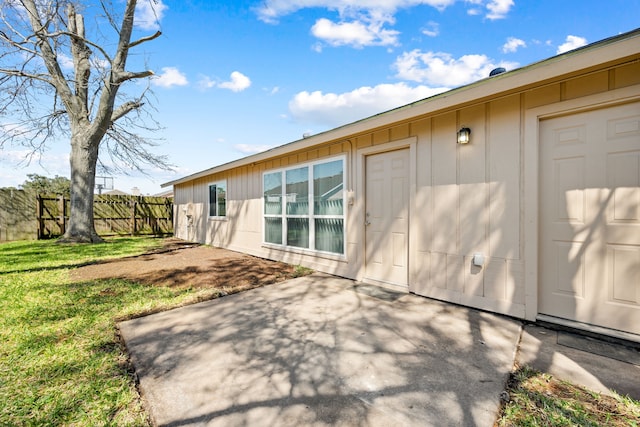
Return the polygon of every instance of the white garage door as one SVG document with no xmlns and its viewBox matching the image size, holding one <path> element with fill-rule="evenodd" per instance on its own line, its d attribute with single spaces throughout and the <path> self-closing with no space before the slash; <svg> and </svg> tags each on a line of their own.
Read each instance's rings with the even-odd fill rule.
<svg viewBox="0 0 640 427">
<path fill-rule="evenodd" d="M 541 147 L 541 192 L 539 313 L 640 335 L 640 102 L 628 104 L 542 121 L 540 125 Z"/>
</svg>

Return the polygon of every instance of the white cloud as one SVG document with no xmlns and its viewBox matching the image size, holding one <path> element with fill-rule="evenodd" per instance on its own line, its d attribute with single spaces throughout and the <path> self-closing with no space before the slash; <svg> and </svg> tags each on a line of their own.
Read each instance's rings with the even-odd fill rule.
<svg viewBox="0 0 640 427">
<path fill-rule="evenodd" d="M 184 86 L 188 84 L 188 81 L 186 77 L 178 68 L 174 67 L 162 67 L 162 73 L 157 75 L 152 78 L 152 83 L 156 86 L 167 88 L 175 86 Z"/>
<path fill-rule="evenodd" d="M 245 90 L 251 86 L 251 80 L 246 76 L 239 71 L 233 71 L 230 76 L 231 80 L 217 84 L 217 87 L 231 90 L 234 92 L 239 92 Z"/>
<path fill-rule="evenodd" d="M 506 42 L 502 47 L 502 51 L 505 53 L 511 53 L 515 52 L 521 47 L 526 47 L 526 43 L 522 40 L 514 37 L 509 37 Z"/>
<path fill-rule="evenodd" d="M 456 0 L 369 0 L 365 1 L 343 0 L 265 0 L 261 6 L 255 9 L 259 19 L 271 23 L 276 23 L 279 18 L 305 8 L 324 8 L 337 11 L 342 17 L 349 16 L 361 11 L 382 11 L 388 13 L 392 13 L 399 9 L 411 7 L 419 5 L 428 5 L 440 10 L 442 10 L 455 3 Z"/>
<path fill-rule="evenodd" d="M 275 146 L 268 145 L 258 145 L 240 144 L 236 144 L 232 147 L 237 151 L 246 155 L 254 154 L 269 150 Z"/>
<path fill-rule="evenodd" d="M 50 151 L 44 153 L 36 152 L 26 149 L 6 149 L 0 151 L 0 187 L 17 187 L 24 183 L 27 179 L 27 175 L 31 173 L 52 177 L 56 175 L 69 177 L 69 157 L 68 153 L 61 153 Z"/>
<path fill-rule="evenodd" d="M 447 90 L 445 87 L 432 88 L 424 86 L 411 87 L 402 82 L 394 84 L 381 84 L 374 87 L 363 87 L 342 94 L 303 91 L 295 95 L 289 103 L 289 108 L 292 118 L 297 121 L 316 123 L 331 127 L 342 125 L 351 122 L 391 109 L 402 106 Z"/>
<path fill-rule="evenodd" d="M 37 162 L 42 159 L 42 154 L 38 152 L 34 152 L 33 150 L 23 149 L 18 150 L 4 150 L 0 151 L 0 161 L 5 162 L 16 165 L 29 163 L 29 162 L 34 160 Z"/>
<path fill-rule="evenodd" d="M 146 30 L 157 30 L 160 28 L 159 24 L 163 17 L 165 11 L 169 8 L 163 2 L 163 0 L 139 0 L 136 6 L 134 21 L 134 25 L 139 28 Z"/>
<path fill-rule="evenodd" d="M 63 53 L 59 53 L 57 57 L 58 57 L 58 62 L 63 69 L 68 70 L 73 70 L 74 68 L 73 59 L 69 56 Z"/>
<path fill-rule="evenodd" d="M 393 24 L 394 20 L 388 17 L 382 17 L 368 22 L 358 21 L 336 23 L 324 18 L 318 19 L 311 29 L 312 34 L 332 46 L 350 45 L 355 47 L 359 47 L 377 45 L 397 45 L 398 31 L 383 28 L 383 25 L 388 22 Z"/>
<path fill-rule="evenodd" d="M 565 52 L 584 46 L 588 43 L 586 38 L 581 37 L 572 35 L 568 35 L 565 40 L 565 43 L 561 44 L 557 49 L 557 54 L 565 53 Z"/>
<path fill-rule="evenodd" d="M 198 82 L 198 85 L 203 89 L 209 89 L 217 86 L 217 83 L 207 76 L 201 76 Z"/>
<path fill-rule="evenodd" d="M 513 0 L 490 0 L 486 7 L 488 10 L 486 17 L 491 20 L 501 19 L 505 18 L 510 10 L 514 5 Z"/>
<path fill-rule="evenodd" d="M 199 86 L 204 89 L 208 89 L 216 87 L 231 90 L 235 92 L 239 92 L 244 90 L 251 86 L 251 80 L 245 75 L 238 71 L 233 71 L 230 76 L 230 80 L 225 82 L 221 82 L 213 80 L 207 76 L 202 76 L 199 81 Z M 274 88 L 276 94 L 278 89 Z"/>
<path fill-rule="evenodd" d="M 327 18 L 319 18 L 311 29 L 312 34 L 319 39 L 331 46 L 351 46 L 359 48 L 366 46 L 379 45 L 385 46 L 398 45 L 399 32 L 384 26 L 395 24 L 395 14 L 398 10 L 411 8 L 420 5 L 427 5 L 441 11 L 460 0 L 265 0 L 262 5 L 253 9 L 260 20 L 273 24 L 277 24 L 280 17 L 308 8 L 324 9 L 338 13 L 339 19 L 333 21 Z M 514 0 L 464 0 L 474 6 L 467 13 L 472 14 L 480 14 L 486 9 L 486 18 L 492 20 L 504 18 L 514 5 Z M 433 38 L 439 34 L 438 24 L 430 21 L 427 26 L 422 33 Z M 320 53 L 322 45 L 316 44 L 312 48 Z"/>
<path fill-rule="evenodd" d="M 261 7 L 255 9 L 259 19 L 269 23 L 277 23 L 279 18 L 305 8 L 322 8 L 337 12 L 340 19 L 336 22 L 326 18 L 319 18 L 311 29 L 311 33 L 321 41 L 331 46 L 349 46 L 360 48 L 367 46 L 394 46 L 398 45 L 399 32 L 387 27 L 395 24 L 394 14 L 398 9 L 407 8 L 419 5 L 429 5 L 441 11 L 458 0 L 369 0 L 365 1 L 343 0 L 266 0 Z M 319 53 L 322 49 L 322 44 L 316 44 L 312 48 Z M 433 32 L 433 28 L 428 28 L 427 32 Z"/>
<path fill-rule="evenodd" d="M 422 29 L 422 33 L 430 37 L 435 37 L 439 35 L 439 24 L 433 21 L 429 21 L 426 26 Z"/>
<path fill-rule="evenodd" d="M 417 49 L 410 52 L 406 52 L 397 58 L 394 67 L 398 70 L 397 77 L 399 78 L 436 86 L 454 87 L 470 83 L 488 77 L 491 70 L 497 67 L 503 67 L 509 69 L 515 68 L 519 64 L 512 62 L 503 62 L 495 63 L 485 55 L 465 55 L 457 59 L 446 53 L 424 52 Z"/>
</svg>

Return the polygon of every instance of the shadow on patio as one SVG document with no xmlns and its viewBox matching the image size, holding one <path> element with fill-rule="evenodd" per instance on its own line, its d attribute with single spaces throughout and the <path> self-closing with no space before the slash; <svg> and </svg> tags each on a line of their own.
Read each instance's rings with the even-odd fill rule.
<svg viewBox="0 0 640 427">
<path fill-rule="evenodd" d="M 159 425 L 363 425 L 493 425 L 499 405 L 499 396 L 513 363 L 514 352 L 520 333 L 520 323 L 499 316 L 447 304 L 408 294 L 398 294 L 357 284 L 349 280 L 317 274 L 279 284 L 122 323 L 120 327 L 139 377 L 141 390 L 154 422 Z"/>
</svg>

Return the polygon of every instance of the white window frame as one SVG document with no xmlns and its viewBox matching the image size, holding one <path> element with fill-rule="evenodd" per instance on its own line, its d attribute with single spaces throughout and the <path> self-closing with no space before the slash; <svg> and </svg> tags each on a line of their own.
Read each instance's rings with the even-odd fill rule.
<svg viewBox="0 0 640 427">
<path fill-rule="evenodd" d="M 262 219 L 262 241 L 264 246 L 280 249 L 284 249 L 288 251 L 324 255 L 333 258 L 345 259 L 346 255 L 347 225 L 347 170 L 347 159 L 346 155 L 341 155 L 336 157 L 326 158 L 310 162 L 295 164 L 282 168 L 267 170 L 263 172 L 261 185 L 262 189 L 262 209 L 261 213 Z M 330 163 L 338 160 L 342 162 L 342 179 L 343 183 L 342 200 L 342 215 L 316 215 L 314 211 L 314 185 L 313 174 L 315 165 Z M 287 214 L 286 211 L 286 172 L 304 167 L 308 169 L 309 201 L 309 212 L 305 215 Z M 341 253 L 327 251 L 323 251 L 315 249 L 316 244 L 315 235 L 315 218 L 322 219 L 342 219 L 342 223 L 343 241 Z M 279 173 L 281 178 L 281 186 L 282 190 L 281 197 L 282 203 L 281 210 L 281 214 L 265 214 L 264 181 L 265 175 Z M 304 248 L 287 245 L 287 218 L 306 218 L 309 222 L 309 248 Z M 265 218 L 282 218 L 282 235 L 281 240 L 283 243 L 279 244 L 266 241 L 265 227 L 266 223 Z"/>
<path fill-rule="evenodd" d="M 208 199 L 207 210 L 207 214 L 209 219 L 227 219 L 228 207 L 228 191 L 227 180 L 219 180 L 217 181 L 211 182 L 207 184 Z M 216 186 L 216 195 L 217 193 L 217 189 L 220 184 L 224 185 L 225 191 L 225 215 L 210 215 L 211 209 L 211 186 Z M 219 214 L 219 209 L 217 195 L 215 200 L 216 206 L 216 214 Z"/>
</svg>

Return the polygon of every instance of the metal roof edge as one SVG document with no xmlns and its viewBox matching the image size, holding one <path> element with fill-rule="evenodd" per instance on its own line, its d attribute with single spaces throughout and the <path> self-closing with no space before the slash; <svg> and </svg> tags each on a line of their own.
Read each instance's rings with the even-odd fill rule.
<svg viewBox="0 0 640 427">
<path fill-rule="evenodd" d="M 422 115 L 448 108 L 496 94 L 494 87 L 502 85 L 500 92 L 506 92 L 581 70 L 640 53 L 640 27 L 631 31 L 604 39 L 570 51 L 503 73 L 482 79 L 460 87 L 355 121 L 317 134 L 284 144 L 266 151 L 251 155 L 209 168 L 184 177 L 161 184 L 162 188 L 182 183 L 227 170 L 256 163 L 291 152 L 348 137 L 366 130 L 406 120 L 414 116 Z M 601 55 L 598 49 L 621 42 L 625 54 L 617 54 Z M 630 43 L 634 49 L 624 49 Z M 598 55 L 595 61 L 591 56 Z M 533 71 L 538 71 L 533 77 Z M 567 62 L 570 58 L 575 61 Z"/>
</svg>

